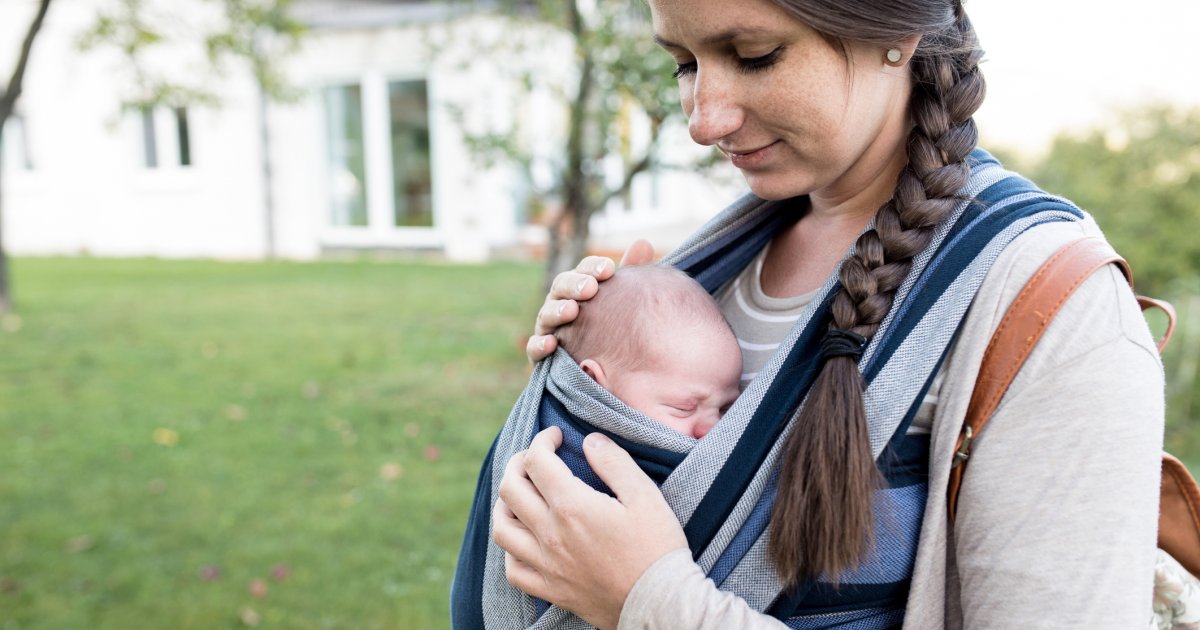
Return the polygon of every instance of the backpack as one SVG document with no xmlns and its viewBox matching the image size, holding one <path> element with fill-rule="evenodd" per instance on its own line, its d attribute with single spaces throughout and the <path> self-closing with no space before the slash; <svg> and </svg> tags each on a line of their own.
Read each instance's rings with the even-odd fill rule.
<svg viewBox="0 0 1200 630">
<path fill-rule="evenodd" d="M 948 489 L 948 507 L 951 526 L 955 519 L 958 494 L 969 459 L 971 443 L 976 440 L 1027 357 L 1067 298 L 1094 272 L 1110 264 L 1117 264 L 1132 287 L 1132 275 L 1129 265 L 1100 237 L 1084 237 L 1068 243 L 1051 257 L 1022 289 L 1004 316 L 985 353 L 968 408 L 962 432 L 959 437 Z M 1188 470 L 1176 457 L 1163 453 L 1158 546 L 1194 576 L 1200 576 L 1200 487 Z M 1167 314 L 1168 326 L 1163 339 L 1158 342 L 1159 352 L 1164 349 L 1174 329 L 1175 312 L 1169 303 L 1139 296 L 1138 302 L 1142 309 L 1159 308 Z"/>
</svg>

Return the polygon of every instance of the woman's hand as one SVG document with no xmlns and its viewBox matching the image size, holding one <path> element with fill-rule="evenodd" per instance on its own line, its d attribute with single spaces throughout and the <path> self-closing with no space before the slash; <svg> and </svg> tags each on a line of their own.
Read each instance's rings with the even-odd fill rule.
<svg viewBox="0 0 1200 630">
<path fill-rule="evenodd" d="M 534 333 L 527 342 L 526 354 L 531 362 L 536 362 L 553 353 L 558 345 L 553 333 L 555 329 L 574 320 L 578 314 L 578 301 L 586 301 L 595 295 L 601 282 L 611 277 L 616 270 L 610 259 L 602 256 L 590 256 L 583 259 L 574 270 L 560 273 L 553 282 L 549 293 L 536 318 Z M 645 264 L 653 261 L 654 251 L 649 241 L 638 239 L 628 248 L 622 258 L 620 266 Z"/>
<path fill-rule="evenodd" d="M 602 434 L 591 434 L 584 440 L 584 452 L 591 467 L 616 495 L 617 499 L 596 491 L 575 477 L 555 452 L 562 440 L 561 430 L 554 426 L 537 434 L 528 449 L 510 459 L 499 487 L 499 498 L 493 512 L 493 539 L 506 553 L 506 575 L 509 582 L 522 591 L 566 608 L 599 628 L 616 628 L 627 594 L 646 569 L 665 554 L 688 545 L 683 530 L 655 484 L 638 467 L 627 453 Z"/>
</svg>

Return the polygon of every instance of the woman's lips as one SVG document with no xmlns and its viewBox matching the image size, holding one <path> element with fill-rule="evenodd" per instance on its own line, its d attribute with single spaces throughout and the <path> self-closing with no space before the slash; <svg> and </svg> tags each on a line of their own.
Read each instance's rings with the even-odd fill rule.
<svg viewBox="0 0 1200 630">
<path fill-rule="evenodd" d="M 723 150 L 729 158 L 734 166 L 740 169 L 751 169 L 763 166 L 770 158 L 774 148 L 779 142 L 778 140 L 767 145 L 757 148 L 744 151 L 738 151 L 723 149 Z"/>
</svg>

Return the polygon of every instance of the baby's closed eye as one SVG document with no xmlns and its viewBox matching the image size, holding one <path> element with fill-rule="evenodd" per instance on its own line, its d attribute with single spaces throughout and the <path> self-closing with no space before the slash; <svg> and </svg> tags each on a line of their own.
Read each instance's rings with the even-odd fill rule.
<svg viewBox="0 0 1200 630">
<path fill-rule="evenodd" d="M 698 405 L 695 401 L 690 402 L 677 402 L 667 403 L 667 407 L 671 409 L 674 414 L 680 417 L 685 417 L 697 411 Z"/>
</svg>

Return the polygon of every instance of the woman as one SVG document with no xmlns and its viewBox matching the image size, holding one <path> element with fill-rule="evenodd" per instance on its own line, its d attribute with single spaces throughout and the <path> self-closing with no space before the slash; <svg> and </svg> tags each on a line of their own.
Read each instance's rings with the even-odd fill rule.
<svg viewBox="0 0 1200 630">
<path fill-rule="evenodd" d="M 743 173 L 753 194 L 781 220 L 770 224 L 769 241 L 717 294 L 744 348 L 783 343 L 779 352 L 746 353 L 747 390 L 705 441 L 731 444 L 717 480 L 765 425 L 754 423 L 783 388 L 796 390 L 773 447 L 752 463 L 759 468 L 742 486 L 749 508 L 727 508 L 699 545 L 697 521 L 713 521 L 710 501 L 682 502 L 668 480 L 661 491 L 613 441 L 595 433 L 583 444 L 589 465 L 616 495 L 615 500 L 582 484 L 556 454 L 562 431 L 545 429 L 504 469 L 491 526 L 509 584 L 602 628 L 845 627 L 1141 627 L 1149 623 L 1163 401 L 1161 364 L 1132 296 L 1117 271 L 1105 270 L 1090 278 L 1056 317 L 975 446 L 953 528 L 946 517 L 945 489 L 957 438 L 982 355 L 1002 312 L 1039 265 L 1064 243 L 1097 229 L 1081 212 L 1018 185 L 977 147 L 973 115 L 985 94 L 974 31 L 958 0 L 896 2 L 829 0 L 650 0 L 656 41 L 677 60 L 681 99 L 694 141 L 719 147 Z M 535 361 L 555 351 L 554 327 L 571 320 L 613 270 L 601 260 L 589 259 L 556 280 L 528 350 Z M 770 526 L 735 545 L 765 504 Z M 630 250 L 626 262 L 647 262 L 644 243 Z"/>
</svg>

